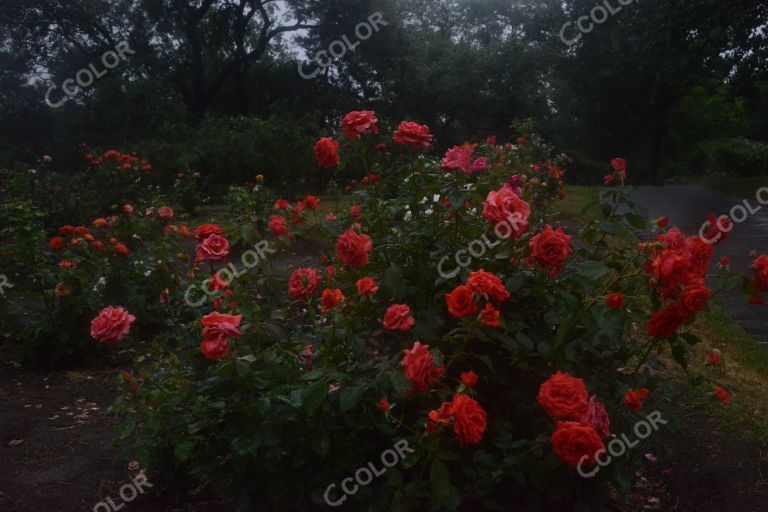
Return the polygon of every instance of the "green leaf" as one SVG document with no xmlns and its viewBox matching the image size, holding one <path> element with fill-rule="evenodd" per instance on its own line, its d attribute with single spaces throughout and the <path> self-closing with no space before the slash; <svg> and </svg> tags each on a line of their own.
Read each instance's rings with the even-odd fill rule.
<svg viewBox="0 0 768 512">
<path fill-rule="evenodd" d="M 305 390 L 303 394 L 303 408 L 309 412 L 314 412 L 323 404 L 327 395 L 328 387 L 326 381 L 321 380 L 314 383 L 307 388 Z"/>
<path fill-rule="evenodd" d="M 700 338 L 693 334 L 689 333 L 682 333 L 684 334 L 680 334 L 680 337 L 684 339 L 688 344 L 692 346 L 702 342 Z"/>
<path fill-rule="evenodd" d="M 453 490 L 450 480 L 447 466 L 439 459 L 435 459 L 430 468 L 430 480 L 432 492 L 437 499 L 438 503 L 443 503 L 449 499 Z"/>
<path fill-rule="evenodd" d="M 360 386 L 350 386 L 342 388 L 340 395 L 340 409 L 344 412 L 353 408 L 359 401 L 364 391 L 364 388 Z"/>
<path fill-rule="evenodd" d="M 396 266 L 392 265 L 387 270 L 385 273 L 383 283 L 386 288 L 395 299 L 400 299 L 405 297 L 408 291 L 406 282 L 401 272 Z"/>
<path fill-rule="evenodd" d="M 677 343 L 672 346 L 672 355 L 675 360 L 683 369 L 687 369 L 688 364 L 687 357 L 687 350 L 684 344 Z"/>
<path fill-rule="evenodd" d="M 601 263 L 596 261 L 586 261 L 578 267 L 577 274 L 589 280 L 596 281 L 609 274 L 611 271 L 608 267 Z"/>
</svg>

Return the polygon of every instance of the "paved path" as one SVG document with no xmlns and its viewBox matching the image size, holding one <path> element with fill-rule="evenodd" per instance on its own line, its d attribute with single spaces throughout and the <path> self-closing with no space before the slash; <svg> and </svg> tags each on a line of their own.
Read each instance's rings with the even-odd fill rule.
<svg viewBox="0 0 768 512">
<path fill-rule="evenodd" d="M 641 206 L 648 210 L 650 218 L 657 218 L 666 215 L 670 217 L 670 225 L 682 228 L 687 233 L 698 233 L 709 212 L 714 212 L 718 215 L 726 214 L 735 206 L 741 204 L 743 200 L 698 186 L 681 185 L 660 187 L 639 187 L 633 194 L 633 199 Z M 745 271 L 750 267 L 749 252 L 754 249 L 761 253 L 768 252 L 768 206 L 763 206 L 760 210 L 749 216 L 746 221 L 735 225 L 727 240 L 715 247 L 715 254 L 709 271 L 714 272 L 714 268 L 722 256 L 729 256 L 732 270 Z M 768 343 L 768 306 L 756 306 L 748 305 L 744 294 L 739 290 L 729 294 L 719 294 L 717 303 L 750 334 L 763 343 Z M 747 200 L 754 212 L 760 205 L 754 195 Z"/>
</svg>

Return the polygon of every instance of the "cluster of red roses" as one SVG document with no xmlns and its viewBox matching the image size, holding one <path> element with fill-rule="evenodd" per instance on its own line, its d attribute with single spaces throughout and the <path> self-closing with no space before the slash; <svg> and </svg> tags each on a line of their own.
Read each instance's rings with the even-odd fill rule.
<svg viewBox="0 0 768 512">
<path fill-rule="evenodd" d="M 654 314 L 647 326 L 649 335 L 658 338 L 670 337 L 686 322 L 692 319 L 706 307 L 710 296 L 710 291 L 703 282 L 714 250 L 713 246 L 695 235 L 687 238 L 679 229 L 673 228 L 659 235 L 654 243 L 640 245 L 648 251 L 649 258 L 645 266 L 646 272 L 652 276 L 652 281 L 662 299 L 670 302 L 667 306 Z"/>
<path fill-rule="evenodd" d="M 355 140 L 366 134 L 379 134 L 378 120 L 374 111 L 354 111 L 347 114 L 341 121 L 342 132 L 346 140 Z M 429 148 L 433 138 L 427 126 L 409 121 L 402 121 L 393 134 L 392 141 L 398 144 L 409 146 L 415 149 Z M 315 157 L 319 166 L 324 169 L 331 169 L 339 165 L 341 161 L 339 154 L 340 142 L 330 137 L 322 137 L 316 143 L 314 149 Z"/>
<path fill-rule="evenodd" d="M 759 305 L 764 303 L 763 293 L 768 293 L 768 255 L 763 254 L 753 260 L 751 267 L 755 274 L 754 280 L 752 282 L 754 290 L 750 297 L 749 303 Z"/>
<path fill-rule="evenodd" d="M 128 171 L 133 170 L 147 172 L 152 170 L 151 164 L 147 161 L 138 157 L 135 153 L 122 153 L 116 150 L 108 150 L 100 156 L 96 156 L 92 153 L 86 154 L 85 158 L 93 167 L 100 167 L 107 162 L 111 162 L 115 164 L 117 169 Z"/>
<path fill-rule="evenodd" d="M 498 327 L 500 323 L 500 311 L 495 307 L 502 304 L 509 298 L 510 294 L 497 276 L 482 269 L 476 272 L 472 272 L 466 284 L 457 286 L 454 290 L 446 295 L 446 301 L 449 313 L 456 318 L 472 317 L 478 314 L 478 303 L 486 302 L 478 317 L 481 322 L 490 327 Z"/>
<path fill-rule="evenodd" d="M 274 209 L 280 211 L 284 212 L 290 216 L 288 218 L 291 225 L 298 225 L 304 222 L 303 215 L 307 210 L 315 212 L 320 203 L 319 199 L 311 195 L 307 195 L 303 200 L 299 201 L 293 206 L 288 200 L 280 198 L 274 204 Z M 268 228 L 276 237 L 285 236 L 292 239 L 294 236 L 288 229 L 288 222 L 285 217 L 278 215 L 272 215 L 268 223 Z"/>
<path fill-rule="evenodd" d="M 595 394 L 590 397 L 583 380 L 558 371 L 540 386 L 537 401 L 552 419 L 557 421 L 555 430 L 551 437 L 551 442 L 553 450 L 563 462 L 572 467 L 594 465 L 598 451 L 606 449 L 603 440 L 610 435 L 610 420 L 604 405 L 598 401 Z"/>
<path fill-rule="evenodd" d="M 453 431 L 461 446 L 480 443 L 487 428 L 487 413 L 479 403 L 464 392 L 473 389 L 477 382 L 477 375 L 472 371 L 461 372 L 460 378 L 462 385 L 457 392 L 449 402 L 443 402 L 439 408 L 428 413 L 426 426 L 427 432 L 432 433 L 439 431 L 441 427 L 453 424 Z M 433 356 L 429 350 L 429 346 L 416 341 L 411 349 L 403 349 L 403 357 L 401 361 L 405 376 L 411 384 L 410 394 L 425 393 L 445 374 L 445 365 L 436 366 Z M 379 408 L 386 412 L 390 406 L 389 402 L 383 399 L 379 404 Z"/>
<path fill-rule="evenodd" d="M 59 235 L 52 237 L 48 244 L 53 251 L 64 251 L 68 246 L 72 248 L 81 248 L 89 246 L 99 253 L 103 253 L 107 252 L 107 247 L 105 243 L 97 239 L 86 226 L 74 226 L 66 225 L 59 228 Z M 130 253 L 128 247 L 113 236 L 109 240 L 115 253 L 126 256 Z M 116 222 L 116 218 L 105 219 L 100 218 L 93 221 L 93 228 L 106 228 L 112 225 Z M 73 269 L 77 268 L 77 260 L 69 258 L 64 258 L 59 262 L 59 267 L 63 269 Z M 69 242 L 66 241 L 64 237 L 70 237 Z"/>
<path fill-rule="evenodd" d="M 355 225 L 340 235 L 336 245 L 338 261 L 352 268 L 360 268 L 368 263 L 373 244 L 369 236 L 361 232 L 359 225 Z M 299 268 L 292 273 L 288 282 L 288 294 L 291 299 L 298 300 L 307 300 L 315 294 L 320 283 L 319 273 L 313 268 Z M 322 294 L 322 304 L 324 312 L 329 312 L 339 306 L 346 299 L 341 289 L 325 289 Z M 375 281 L 368 276 L 357 281 L 356 286 L 361 297 L 373 295 L 378 289 Z M 334 266 L 329 266 L 327 270 L 331 280 L 335 274 Z"/>
</svg>

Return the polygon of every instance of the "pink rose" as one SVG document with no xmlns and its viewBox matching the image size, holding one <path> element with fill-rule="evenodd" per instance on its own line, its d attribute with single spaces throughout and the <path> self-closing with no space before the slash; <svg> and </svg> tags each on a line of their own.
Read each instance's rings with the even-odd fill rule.
<svg viewBox="0 0 768 512">
<path fill-rule="evenodd" d="M 483 208 L 483 216 L 495 226 L 504 223 L 508 225 L 510 230 L 508 238 L 517 238 L 527 231 L 528 227 L 528 219 L 531 212 L 530 205 L 521 199 L 516 195 L 511 187 L 506 185 L 497 191 L 491 191 L 488 195 Z"/>
<path fill-rule="evenodd" d="M 461 146 L 455 146 L 449 149 L 442 160 L 440 167 L 440 170 L 444 172 L 459 171 L 466 174 L 470 174 L 472 171 L 472 156 L 474 153 L 475 149 L 474 145 L 469 144 L 465 144 Z"/>
<path fill-rule="evenodd" d="M 227 239 L 219 235 L 214 233 L 201 240 L 196 249 L 196 262 L 207 261 L 217 262 L 226 259 L 229 254 L 230 246 Z"/>
<path fill-rule="evenodd" d="M 592 426 L 601 438 L 607 438 L 610 434 L 610 420 L 604 404 L 598 401 L 596 395 L 593 395 L 589 400 L 587 406 L 587 411 L 580 419 L 581 423 Z"/>
<path fill-rule="evenodd" d="M 108 306 L 100 311 L 99 315 L 91 321 L 90 334 L 95 340 L 108 345 L 112 345 L 123 339 L 129 332 L 131 324 L 135 320 L 135 316 L 131 315 L 127 311 L 120 307 L 116 307 Z"/>
</svg>

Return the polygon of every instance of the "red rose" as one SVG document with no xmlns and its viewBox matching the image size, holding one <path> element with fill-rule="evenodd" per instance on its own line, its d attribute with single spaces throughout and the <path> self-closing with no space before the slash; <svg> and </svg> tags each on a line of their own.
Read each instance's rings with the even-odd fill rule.
<svg viewBox="0 0 768 512">
<path fill-rule="evenodd" d="M 214 360 L 223 358 L 227 356 L 229 352 L 229 339 L 225 337 L 220 337 L 216 338 L 207 338 L 202 341 L 200 347 L 201 353 L 208 359 Z"/>
<path fill-rule="evenodd" d="M 274 209 L 282 210 L 286 209 L 290 205 L 289 201 L 288 201 L 284 199 L 277 199 L 275 203 L 274 204 Z"/>
<path fill-rule="evenodd" d="M 729 266 L 730 262 L 730 260 L 728 256 L 723 256 L 719 261 L 719 265 L 723 267 L 725 267 Z"/>
<path fill-rule="evenodd" d="M 225 280 L 224 280 L 219 272 L 217 272 L 211 276 L 208 282 L 209 283 L 208 287 L 210 291 L 216 291 L 225 290 L 228 286 L 229 283 Z"/>
<path fill-rule="evenodd" d="M 218 262 L 226 259 L 229 254 L 230 246 L 227 239 L 217 234 L 211 234 L 199 242 L 195 252 L 196 257 L 195 262 L 207 261 Z"/>
<path fill-rule="evenodd" d="M 637 391 L 630 389 L 625 393 L 624 401 L 628 408 L 632 411 L 638 411 L 643 408 L 643 400 L 647 398 L 649 394 L 649 390 L 646 388 L 642 388 Z"/>
<path fill-rule="evenodd" d="M 627 162 L 625 159 L 621 158 L 615 158 L 611 160 L 611 165 L 614 170 L 617 171 L 621 172 L 622 171 L 626 171 L 627 167 Z"/>
<path fill-rule="evenodd" d="M 340 161 L 338 150 L 340 145 L 339 142 L 327 137 L 322 137 L 314 146 L 315 157 L 317 162 L 320 167 L 327 170 L 339 165 Z"/>
<path fill-rule="evenodd" d="M 405 377 L 412 383 L 412 392 L 417 393 L 426 391 L 432 384 L 441 377 L 445 370 L 444 364 L 438 367 L 434 367 L 434 359 L 432 355 L 429 351 L 429 345 L 423 345 L 417 341 L 410 350 L 408 349 L 403 350 L 403 358 L 400 363 L 404 368 Z"/>
<path fill-rule="evenodd" d="M 203 224 L 195 229 L 193 232 L 193 236 L 199 240 L 202 240 L 213 234 L 217 235 L 222 236 L 224 235 L 224 231 L 219 225 L 215 224 Z"/>
<path fill-rule="evenodd" d="M 475 372 L 470 370 L 471 371 L 465 371 L 460 374 L 460 379 L 463 385 L 468 388 L 474 388 L 477 383 L 478 377 Z"/>
<path fill-rule="evenodd" d="M 159 218 L 167 220 L 173 218 L 174 214 L 174 210 L 169 207 L 165 206 L 157 209 L 157 214 Z"/>
<path fill-rule="evenodd" d="M 714 351 L 708 354 L 708 356 L 707 361 L 708 359 L 708 364 L 713 366 L 718 365 L 721 361 L 721 357 L 719 351 Z"/>
<path fill-rule="evenodd" d="M 383 324 L 386 329 L 393 330 L 408 331 L 415 325 L 415 321 L 411 314 L 409 306 L 402 304 L 392 304 L 387 310 L 383 320 Z"/>
<path fill-rule="evenodd" d="M 130 252 L 128 248 L 125 244 L 121 243 L 116 243 L 114 246 L 115 251 L 120 254 L 124 256 L 125 256 L 129 255 L 129 251 Z"/>
<path fill-rule="evenodd" d="M 201 321 L 203 328 L 203 336 L 206 338 L 213 338 L 222 336 L 231 337 L 238 337 L 240 333 L 238 328 L 242 319 L 242 315 L 230 315 L 214 312 L 202 317 Z"/>
<path fill-rule="evenodd" d="M 123 339 L 129 332 L 131 325 L 136 318 L 121 307 L 116 307 L 108 306 L 100 311 L 97 317 L 92 320 L 90 326 L 90 334 L 95 340 L 108 345 L 112 345 Z"/>
<path fill-rule="evenodd" d="M 360 296 L 369 296 L 375 294 L 378 290 L 377 283 L 373 278 L 369 277 L 364 277 L 356 282 L 357 289 Z"/>
<path fill-rule="evenodd" d="M 341 262 L 348 265 L 353 268 L 358 268 L 367 264 L 369 255 L 372 249 L 372 242 L 370 237 L 364 234 L 356 232 L 354 228 L 351 228 L 339 236 L 336 247 L 338 258 Z"/>
<path fill-rule="evenodd" d="M 510 295 L 500 280 L 495 274 L 487 272 L 482 269 L 470 274 L 467 284 L 474 292 L 481 296 L 485 296 L 490 300 L 502 302 L 508 299 Z"/>
<path fill-rule="evenodd" d="M 451 293 L 445 295 L 449 313 L 456 318 L 460 318 L 477 315 L 477 308 L 474 301 L 472 289 L 467 285 L 460 285 L 454 289 Z"/>
<path fill-rule="evenodd" d="M 587 411 L 588 394 L 583 379 L 575 378 L 568 374 L 558 371 L 541 385 L 537 397 L 537 401 L 552 418 L 565 419 L 576 419 L 582 417 Z"/>
<path fill-rule="evenodd" d="M 429 132 L 429 128 L 425 125 L 421 125 L 417 123 L 408 121 L 403 121 L 394 133 L 393 142 L 400 144 L 410 145 L 415 148 L 427 148 L 429 147 L 433 137 Z"/>
<path fill-rule="evenodd" d="M 662 229 L 666 228 L 669 222 L 669 218 L 668 216 L 664 216 L 659 218 L 655 220 L 655 222 L 658 227 Z"/>
<path fill-rule="evenodd" d="M 684 322 L 687 316 L 687 312 L 685 308 L 679 304 L 675 304 L 656 312 L 646 326 L 649 335 L 658 338 L 664 338 L 675 334 Z"/>
<path fill-rule="evenodd" d="M 599 435 L 592 426 L 574 422 L 559 421 L 555 431 L 551 437 L 551 442 L 554 452 L 564 463 L 573 468 L 581 466 L 591 466 L 595 464 L 595 459 L 601 451 L 605 451 L 605 446 Z"/>
<path fill-rule="evenodd" d="M 458 394 L 454 398 L 450 408 L 454 423 L 453 427 L 454 433 L 463 448 L 466 444 L 477 444 L 481 442 L 487 427 L 487 413 L 477 401 L 464 394 Z"/>
<path fill-rule="evenodd" d="M 354 218 L 355 219 L 359 218 L 362 214 L 362 209 L 361 205 L 357 204 L 356 205 L 352 205 L 350 208 L 350 216 Z"/>
<path fill-rule="evenodd" d="M 714 251 L 713 245 L 705 243 L 699 236 L 692 236 L 687 239 L 686 246 L 687 250 L 690 255 L 690 260 L 692 272 L 699 274 L 703 276 L 706 274 Z"/>
<path fill-rule="evenodd" d="M 303 206 L 307 208 L 307 209 L 314 210 L 319 206 L 320 200 L 314 196 L 310 195 L 307 195 L 305 199 L 302 202 Z"/>
<path fill-rule="evenodd" d="M 60 261 L 59 266 L 62 269 L 76 269 L 77 267 L 77 261 L 65 258 Z"/>
<path fill-rule="evenodd" d="M 511 186 L 505 184 L 501 189 L 489 192 L 483 207 L 482 216 L 496 227 L 497 235 L 503 238 L 507 238 L 516 239 L 528 230 L 528 222 L 531 212 L 530 205 L 525 201 L 519 198 Z M 506 232 L 500 232 L 502 226 L 506 226 Z"/>
<path fill-rule="evenodd" d="M 730 405 L 730 397 L 728 391 L 723 388 L 718 386 L 714 389 L 713 394 L 723 405 Z"/>
<path fill-rule="evenodd" d="M 755 281 L 755 285 L 760 292 L 768 292 L 768 255 L 764 254 L 754 260 L 752 264 L 752 268 L 756 275 Z"/>
<path fill-rule="evenodd" d="M 104 218 L 97 218 L 92 222 L 92 226 L 95 228 L 103 228 L 108 226 L 108 221 Z"/>
<path fill-rule="evenodd" d="M 610 420 L 604 404 L 598 401 L 596 395 L 593 395 L 588 402 L 587 411 L 578 421 L 583 424 L 592 426 L 601 438 L 607 438 L 610 434 Z"/>
<path fill-rule="evenodd" d="M 285 219 L 280 216 L 271 216 L 268 225 L 268 229 L 276 236 L 285 236 L 289 235 Z"/>
<path fill-rule="evenodd" d="M 51 249 L 56 251 L 64 249 L 66 245 L 64 239 L 59 236 L 54 236 L 50 241 L 50 245 Z"/>
<path fill-rule="evenodd" d="M 375 112 L 371 111 L 354 111 L 347 114 L 342 121 L 341 124 L 344 137 L 349 140 L 353 140 L 358 138 L 364 134 L 378 134 L 377 120 Z"/>
<path fill-rule="evenodd" d="M 316 271 L 310 268 L 299 268 L 292 273 L 288 283 L 288 291 L 289 297 L 295 300 L 305 300 L 314 294 L 319 284 L 320 280 Z"/>
<path fill-rule="evenodd" d="M 702 284 L 694 284 L 685 289 L 681 298 L 681 303 L 690 317 L 694 316 L 701 312 L 706 306 L 710 297 L 710 290 Z"/>
<path fill-rule="evenodd" d="M 686 285 L 690 281 L 691 275 L 691 266 L 689 257 L 680 254 L 671 249 L 668 249 L 661 252 L 652 262 L 652 272 L 657 281 L 659 291 L 663 297 L 668 298 L 674 296 L 679 288 Z"/>
<path fill-rule="evenodd" d="M 328 313 L 341 304 L 345 297 L 340 289 L 326 289 L 322 292 L 322 296 L 321 300 L 323 312 Z"/>
<path fill-rule="evenodd" d="M 500 312 L 490 303 L 486 303 L 484 308 L 480 315 L 480 319 L 482 323 L 490 327 L 498 327 L 500 324 Z"/>
<path fill-rule="evenodd" d="M 615 293 L 609 293 L 606 297 L 605 303 L 609 308 L 614 309 L 621 309 L 623 306 L 625 301 L 624 296 L 619 291 Z"/>
<path fill-rule="evenodd" d="M 384 412 L 388 411 L 390 407 L 390 403 L 385 399 L 381 399 L 378 404 L 378 408 L 383 412 Z"/>
<path fill-rule="evenodd" d="M 733 224 L 729 217 L 726 214 L 718 218 L 715 213 L 710 212 L 707 217 L 707 222 L 705 225 L 709 227 L 702 233 L 700 232 L 705 242 L 716 245 L 726 240 L 729 233 L 732 229 Z"/>
<path fill-rule="evenodd" d="M 456 171 L 460 171 L 466 174 L 471 174 L 473 169 L 472 157 L 475 151 L 475 146 L 470 144 L 465 144 L 461 146 L 454 146 L 447 151 L 441 162 L 440 170 L 444 172 Z"/>
<path fill-rule="evenodd" d="M 70 225 L 66 225 L 61 227 L 60 227 L 58 231 L 61 236 L 67 236 L 71 235 L 74 231 L 74 227 Z"/>
<path fill-rule="evenodd" d="M 550 269 L 550 276 L 553 277 L 561 271 L 572 250 L 571 243 L 572 236 L 565 234 L 561 227 L 554 231 L 550 225 L 546 225 L 545 230 L 531 239 L 529 245 L 532 250 L 531 258 L 544 267 Z"/>
</svg>

